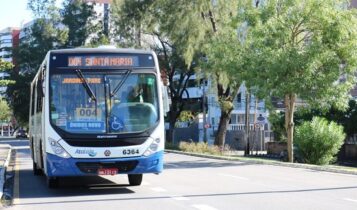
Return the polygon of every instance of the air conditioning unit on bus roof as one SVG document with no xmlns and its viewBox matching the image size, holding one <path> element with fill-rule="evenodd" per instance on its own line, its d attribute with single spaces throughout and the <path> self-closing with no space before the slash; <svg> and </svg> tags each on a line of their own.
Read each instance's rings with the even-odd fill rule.
<svg viewBox="0 0 357 210">
<path fill-rule="evenodd" d="M 112 45 L 101 45 L 96 48 L 103 49 L 117 49 L 116 46 Z"/>
</svg>

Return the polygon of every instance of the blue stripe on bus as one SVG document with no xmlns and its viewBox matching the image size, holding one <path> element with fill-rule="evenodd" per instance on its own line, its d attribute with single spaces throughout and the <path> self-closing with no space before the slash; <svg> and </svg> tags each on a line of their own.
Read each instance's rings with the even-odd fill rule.
<svg viewBox="0 0 357 210">
<path fill-rule="evenodd" d="M 139 157 L 123 158 L 116 158 L 96 159 L 62 158 L 58 156 L 51 154 L 47 153 L 46 163 L 47 165 L 46 175 L 50 177 L 73 176 L 92 176 L 96 174 L 82 173 L 84 172 L 80 171 L 76 164 L 78 162 L 84 163 L 89 163 L 96 162 L 105 163 L 136 160 L 139 162 L 133 171 L 123 173 L 126 174 L 131 174 L 154 173 L 158 173 L 162 172 L 163 168 L 163 150 L 152 155 L 147 157 L 143 156 Z"/>
</svg>

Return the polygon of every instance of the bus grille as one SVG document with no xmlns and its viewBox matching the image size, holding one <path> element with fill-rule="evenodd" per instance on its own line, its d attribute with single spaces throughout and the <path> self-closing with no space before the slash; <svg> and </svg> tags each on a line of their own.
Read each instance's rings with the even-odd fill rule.
<svg viewBox="0 0 357 210">
<path fill-rule="evenodd" d="M 89 174 L 96 174 L 98 173 L 98 169 L 103 168 L 116 168 L 118 169 L 118 173 L 130 172 L 130 171 L 134 170 L 138 163 L 137 159 L 132 161 L 128 161 L 112 162 L 77 162 L 76 164 L 78 168 L 79 168 L 81 172 Z"/>
</svg>

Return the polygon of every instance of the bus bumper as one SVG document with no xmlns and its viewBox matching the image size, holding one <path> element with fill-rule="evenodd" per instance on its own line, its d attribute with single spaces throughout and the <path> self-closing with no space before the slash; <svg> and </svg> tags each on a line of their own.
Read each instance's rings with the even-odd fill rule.
<svg viewBox="0 0 357 210">
<path fill-rule="evenodd" d="M 46 175 L 50 177 L 73 176 L 93 176 L 98 175 L 98 168 L 118 168 L 118 174 L 132 174 L 155 173 L 161 173 L 163 169 L 163 151 L 159 151 L 149 156 L 145 156 L 126 158 L 111 158 L 99 159 L 67 158 L 62 158 L 52 154 L 47 153 L 46 163 L 47 167 L 45 171 Z"/>
</svg>

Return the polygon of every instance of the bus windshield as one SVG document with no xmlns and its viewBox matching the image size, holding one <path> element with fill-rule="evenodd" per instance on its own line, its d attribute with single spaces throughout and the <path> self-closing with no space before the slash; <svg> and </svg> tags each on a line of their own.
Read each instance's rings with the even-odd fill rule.
<svg viewBox="0 0 357 210">
<path fill-rule="evenodd" d="M 130 133 L 141 132 L 154 126 L 158 120 L 158 99 L 155 74 L 144 73 L 95 73 L 91 72 L 83 72 L 81 76 L 74 72 L 71 74 L 53 74 L 50 78 L 50 116 L 51 124 L 69 133 L 86 134 L 107 134 Z"/>
</svg>

